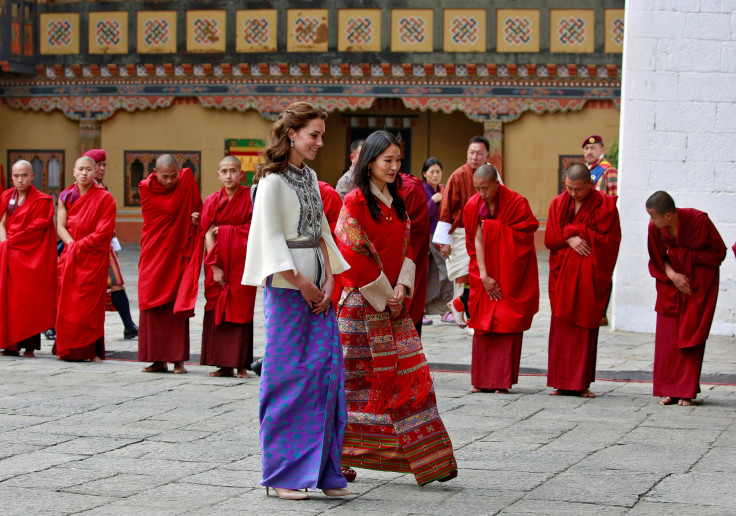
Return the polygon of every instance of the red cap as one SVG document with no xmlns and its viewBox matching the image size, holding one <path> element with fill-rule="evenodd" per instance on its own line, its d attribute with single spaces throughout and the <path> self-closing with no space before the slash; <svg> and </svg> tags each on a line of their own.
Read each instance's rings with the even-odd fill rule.
<svg viewBox="0 0 736 516">
<path fill-rule="evenodd" d="M 585 145 L 590 144 L 598 143 L 602 145 L 604 144 L 603 141 L 602 137 L 599 135 L 591 135 L 585 139 L 582 144 L 582 147 L 585 147 Z"/>
<path fill-rule="evenodd" d="M 82 156 L 90 157 L 95 160 L 96 164 L 101 162 L 106 161 L 106 152 L 102 149 L 92 149 L 88 151 Z"/>
</svg>

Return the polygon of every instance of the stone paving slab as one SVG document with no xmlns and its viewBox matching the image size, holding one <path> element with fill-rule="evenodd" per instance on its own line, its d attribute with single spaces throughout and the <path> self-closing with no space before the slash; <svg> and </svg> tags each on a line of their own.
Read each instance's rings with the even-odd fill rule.
<svg viewBox="0 0 736 516">
<path fill-rule="evenodd" d="M 109 361 L 103 364 L 65 363 L 43 356 L 34 360 L 0 357 L 0 374 L 5 382 L 26 388 L 6 390 L 0 398 L 0 414 L 13 424 L 0 428 L 0 438 L 5 443 L 24 442 L 33 448 L 18 447 L 12 456 L 0 459 L 0 514 L 81 514 L 100 515 L 265 513 L 283 514 L 655 514 L 672 513 L 727 514 L 736 504 L 733 466 L 736 450 L 736 386 L 704 386 L 702 405 L 691 407 L 661 407 L 642 383 L 599 382 L 599 398 L 548 397 L 544 377 L 523 377 L 521 387 L 511 395 L 468 394 L 466 374 L 434 373 L 438 403 L 454 447 L 460 473 L 455 481 L 418 488 L 412 475 L 358 469 L 358 481 L 350 486 L 356 495 L 341 501 L 314 492 L 308 502 L 289 502 L 266 496 L 260 482 L 260 456 L 257 417 L 258 377 L 244 380 L 209 378 L 210 367 L 191 366 L 189 375 L 144 375 L 137 363 Z M 15 414 L 60 396 L 68 409 L 30 417 Z M 52 381 L 62 375 L 63 390 Z"/>
</svg>

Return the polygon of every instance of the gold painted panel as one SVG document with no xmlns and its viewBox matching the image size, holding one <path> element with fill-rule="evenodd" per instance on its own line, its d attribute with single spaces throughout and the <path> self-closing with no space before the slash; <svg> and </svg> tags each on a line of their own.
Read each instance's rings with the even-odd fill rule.
<svg viewBox="0 0 736 516">
<path fill-rule="evenodd" d="M 338 9 L 338 51 L 381 51 L 381 9 Z"/>
<path fill-rule="evenodd" d="M 187 28 L 187 52 L 195 53 L 218 52 L 225 52 L 226 48 L 226 11 L 222 10 L 192 10 L 186 12 Z"/>
<path fill-rule="evenodd" d="M 174 11 L 139 11 L 137 17 L 137 51 L 142 54 L 169 53 L 176 53 L 176 48 L 177 44 L 176 39 L 176 23 L 177 13 Z"/>
<path fill-rule="evenodd" d="M 444 9 L 443 47 L 445 52 L 486 52 L 486 11 L 483 9 Z"/>
<path fill-rule="evenodd" d="M 275 52 L 277 49 L 277 10 L 240 10 L 236 12 L 236 52 Z"/>
<path fill-rule="evenodd" d="M 496 40 L 497 52 L 539 52 L 540 48 L 540 14 L 538 9 L 498 9 L 496 12 L 497 23 Z"/>
<path fill-rule="evenodd" d="M 550 52 L 579 53 L 592 53 L 594 49 L 594 10 L 556 10 L 552 9 L 550 13 Z"/>
<path fill-rule="evenodd" d="M 79 54 L 79 13 L 43 13 L 40 17 L 39 37 L 41 54 Z"/>
<path fill-rule="evenodd" d="M 89 54 L 124 54 L 128 53 L 128 13 L 125 11 L 118 11 L 114 12 L 89 12 Z"/>
<path fill-rule="evenodd" d="M 287 51 L 292 52 L 324 52 L 328 50 L 328 9 L 287 9 Z"/>
<path fill-rule="evenodd" d="M 396 52 L 433 52 L 433 24 L 434 22 L 432 9 L 391 9 L 391 51 Z"/>
<path fill-rule="evenodd" d="M 605 9 L 605 52 L 610 53 L 623 53 L 624 26 L 624 9 Z"/>
</svg>

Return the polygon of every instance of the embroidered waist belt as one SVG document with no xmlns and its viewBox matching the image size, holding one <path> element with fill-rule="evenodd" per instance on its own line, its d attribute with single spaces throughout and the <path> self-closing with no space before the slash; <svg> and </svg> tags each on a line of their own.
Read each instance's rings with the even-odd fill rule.
<svg viewBox="0 0 736 516">
<path fill-rule="evenodd" d="M 319 239 L 315 240 L 293 241 L 287 241 L 287 247 L 291 249 L 297 248 L 298 249 L 302 249 L 319 248 Z"/>
</svg>

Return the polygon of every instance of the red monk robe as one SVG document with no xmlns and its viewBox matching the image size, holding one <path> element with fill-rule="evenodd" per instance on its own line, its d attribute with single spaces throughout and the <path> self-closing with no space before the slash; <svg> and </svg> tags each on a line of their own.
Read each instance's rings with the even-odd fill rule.
<svg viewBox="0 0 736 516">
<path fill-rule="evenodd" d="M 471 383 L 474 388 L 484 390 L 508 389 L 518 381 L 519 366 L 523 332 L 530 328 L 534 314 L 539 310 L 539 293 L 538 270 L 534 238 L 539 223 L 525 198 L 504 186 L 499 185 L 493 214 L 482 220 L 481 211 L 487 212 L 487 202 L 477 194 L 470 198 L 464 209 L 463 218 L 466 235 L 466 244 L 470 260 L 469 270 L 470 282 L 469 308 L 471 316 L 469 324 L 474 330 L 471 369 Z M 481 282 L 477 259 L 475 238 L 479 223 L 482 228 L 483 250 L 487 275 L 498 282 L 503 298 L 496 302 L 489 296 Z"/>
<path fill-rule="evenodd" d="M 198 291 L 199 278 L 204 254 L 205 274 L 205 296 L 206 300 L 200 365 L 212 365 L 224 368 L 248 369 L 253 361 L 253 316 L 257 287 L 241 285 L 253 209 L 249 187 L 241 186 L 229 200 L 225 188 L 207 197 L 203 207 L 194 250 L 180 285 L 174 309 L 175 314 L 187 317 L 193 315 Z M 213 223 L 218 229 L 214 246 L 205 256 L 205 234 Z M 225 289 L 213 280 L 213 265 L 220 267 L 224 273 Z"/>
<path fill-rule="evenodd" d="M 335 229 L 341 208 L 343 204 L 342 199 L 335 189 L 327 183 L 318 180 L 319 189 L 325 215 L 328 221 L 333 238 L 336 242 Z M 337 305 L 342 294 L 342 283 L 340 274 L 333 274 L 334 284 L 332 299 L 332 304 L 336 314 L 338 307 Z"/>
<path fill-rule="evenodd" d="M 189 322 L 187 317 L 174 315 L 173 310 L 180 282 L 193 251 L 196 231 L 191 219 L 191 213 L 201 211 L 202 203 L 198 187 L 191 170 L 187 168 L 180 170 L 176 186 L 169 191 L 158 182 L 154 173 L 139 183 L 143 223 L 139 264 L 138 292 L 140 313 L 138 361 L 165 362 L 181 362 L 189 359 Z"/>
<path fill-rule="evenodd" d="M 31 186 L 23 203 L 10 215 L 8 209 L 9 203 L 15 192 L 15 187 L 0 194 L 0 218 L 6 213 L 5 227 L 8 238 L 0 243 L 0 349 L 18 351 L 18 343 L 29 339 L 54 326 L 56 315 L 57 257 L 53 198 Z M 38 343 L 33 349 L 41 349 Z"/>
<path fill-rule="evenodd" d="M 550 207 L 545 236 L 545 245 L 550 251 L 549 293 L 552 311 L 549 345 L 548 386 L 561 390 L 586 391 L 594 380 L 597 345 L 598 329 L 605 310 L 611 287 L 611 278 L 616 263 L 621 237 L 620 223 L 616 204 L 617 198 L 592 189 L 590 193 L 583 201 L 576 215 L 574 211 L 574 201 L 568 192 L 564 192 L 553 199 Z M 581 256 L 569 246 L 566 240 L 573 236 L 579 236 L 590 244 L 591 252 L 590 256 Z"/>
<path fill-rule="evenodd" d="M 61 360 L 79 360 L 105 358 L 104 344 L 105 300 L 109 267 L 109 250 L 115 227 L 116 206 L 115 199 L 105 190 L 93 187 L 67 207 L 67 229 L 74 241 L 66 245 L 58 260 L 58 278 L 55 352 Z M 76 188 L 75 184 L 66 190 Z"/>
<path fill-rule="evenodd" d="M 406 174 L 400 174 L 401 182 L 399 192 L 405 202 L 407 214 L 411 224 L 410 243 L 416 267 L 414 291 L 413 297 L 408 302 L 410 315 L 418 333 L 421 335 L 421 324 L 424 313 L 426 300 L 428 268 L 430 233 L 429 234 L 430 224 L 427 206 L 427 201 L 422 181 L 414 176 Z"/>
<path fill-rule="evenodd" d="M 649 271 L 656 281 L 657 298 L 655 308 L 657 315 L 653 392 L 654 396 L 693 399 L 700 390 L 699 382 L 705 345 L 713 321 L 719 286 L 719 268 L 727 253 L 726 247 L 717 230 L 706 213 L 693 209 L 678 209 L 678 235 L 674 237 L 650 223 L 648 229 Z M 690 282 L 692 293 L 688 295 L 681 293 L 667 276 L 664 264 L 668 259 L 675 272 L 686 275 Z"/>
</svg>

